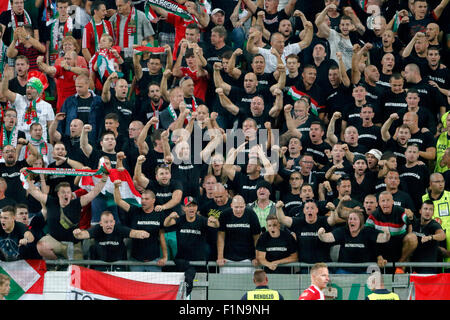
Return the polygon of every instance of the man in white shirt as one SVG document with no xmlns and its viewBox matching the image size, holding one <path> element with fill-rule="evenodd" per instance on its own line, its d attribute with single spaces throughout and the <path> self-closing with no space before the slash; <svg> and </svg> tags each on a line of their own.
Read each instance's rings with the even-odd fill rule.
<svg viewBox="0 0 450 320">
<path fill-rule="evenodd" d="M 351 67 L 351 63 L 353 51 L 353 46 L 351 42 L 349 34 L 355 27 L 351 17 L 344 15 L 341 17 L 339 25 L 340 33 L 330 28 L 326 21 L 327 12 L 330 10 L 336 9 L 336 4 L 328 4 L 325 8 L 316 18 L 315 23 L 321 34 L 323 34 L 328 41 L 330 45 L 330 58 L 334 60 L 338 63 L 340 63 L 336 55 L 336 52 L 342 52 L 343 61 L 347 71 Z"/>
<path fill-rule="evenodd" d="M 292 54 L 298 55 L 301 51 L 310 45 L 313 35 L 313 27 L 312 23 L 308 21 L 304 26 L 306 31 L 302 41 L 285 46 L 285 37 L 281 33 L 277 32 L 272 34 L 270 42 L 271 48 L 269 49 L 260 48 L 255 45 L 256 39 L 259 39 L 258 35 L 259 31 L 255 31 L 249 35 L 249 38 L 247 44 L 247 51 L 252 54 L 260 54 L 264 56 L 266 63 L 264 73 L 273 73 L 277 68 L 278 64 L 286 65 L 286 57 Z"/>
<path fill-rule="evenodd" d="M 33 77 L 27 80 L 26 93 L 24 96 L 9 90 L 8 85 L 8 81 L 13 78 L 13 69 L 5 66 L 4 76 L 2 81 L 1 90 L 2 93 L 17 111 L 17 125 L 19 130 L 25 132 L 27 139 L 30 139 L 30 127 L 32 124 L 37 122 L 41 124 L 43 132 L 43 139 L 48 142 L 47 132 L 47 128 L 54 119 L 55 117 L 54 112 L 51 105 L 45 101 L 41 99 L 44 90 L 44 86 L 40 79 Z"/>
</svg>

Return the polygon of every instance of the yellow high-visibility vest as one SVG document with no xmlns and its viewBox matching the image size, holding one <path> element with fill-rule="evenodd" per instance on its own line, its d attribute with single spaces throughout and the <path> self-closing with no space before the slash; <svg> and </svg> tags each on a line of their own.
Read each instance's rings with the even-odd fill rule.
<svg viewBox="0 0 450 320">
<path fill-rule="evenodd" d="M 257 289 L 250 291 L 247 292 L 247 300 L 280 300 L 279 294 L 278 291 L 264 288 L 265 289 Z"/>
<path fill-rule="evenodd" d="M 368 299 L 371 300 L 400 300 L 398 294 L 391 292 L 389 293 L 373 293 L 368 295 Z"/>
</svg>

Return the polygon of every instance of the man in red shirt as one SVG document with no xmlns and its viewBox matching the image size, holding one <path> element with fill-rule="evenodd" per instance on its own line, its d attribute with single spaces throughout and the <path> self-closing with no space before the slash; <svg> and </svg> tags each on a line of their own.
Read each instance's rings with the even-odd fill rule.
<svg viewBox="0 0 450 320">
<path fill-rule="evenodd" d="M 311 269 L 310 273 L 311 277 L 311 286 L 304 290 L 302 294 L 299 296 L 299 300 L 325 300 L 325 297 L 323 291 L 326 287 L 329 280 L 329 273 L 327 265 L 324 263 L 316 263 Z"/>
<path fill-rule="evenodd" d="M 173 76 L 180 78 L 187 76 L 193 80 L 194 84 L 194 96 L 199 98 L 205 101 L 207 88 L 208 88 L 208 72 L 204 68 L 206 65 L 206 61 L 203 56 L 203 52 L 201 48 L 196 43 L 192 49 L 188 49 L 188 44 L 187 40 L 183 40 L 180 45 L 180 53 L 174 66 L 173 71 Z M 183 56 L 186 60 L 187 67 L 181 67 L 181 61 L 183 60 Z"/>
<path fill-rule="evenodd" d="M 210 18 L 206 11 L 207 10 L 203 10 L 197 11 L 197 5 L 192 1 L 181 0 L 177 0 L 178 4 L 186 7 L 186 11 L 194 18 L 190 20 L 187 20 L 183 18 L 158 7 L 154 6 L 150 4 L 152 8 L 157 13 L 168 23 L 173 25 L 175 29 L 175 38 L 173 54 L 173 59 L 176 60 L 177 56 L 177 52 L 180 41 L 185 37 L 186 28 L 188 24 L 197 23 L 200 28 L 205 28 L 209 25 Z"/>
<path fill-rule="evenodd" d="M 90 22 L 86 24 L 84 29 L 82 41 L 82 53 L 87 62 L 89 62 L 94 54 L 99 50 L 99 45 L 101 37 L 104 33 L 114 36 L 112 25 L 110 21 L 104 19 L 107 11 L 104 3 L 100 1 L 96 1 L 92 4 L 91 11 L 93 14 L 93 18 Z M 94 23 L 96 28 L 94 30 Z"/>
<path fill-rule="evenodd" d="M 60 65 L 50 66 L 43 62 L 44 57 L 42 56 L 38 57 L 37 64 L 40 70 L 41 70 L 48 75 L 54 78 L 56 82 L 57 95 L 57 99 L 56 112 L 60 112 L 61 107 L 66 99 L 67 98 L 75 94 L 76 94 L 75 81 L 78 75 L 84 74 L 89 77 L 89 70 L 86 68 L 77 67 L 77 60 L 78 54 L 74 51 L 70 51 L 65 53 L 64 58 Z"/>
</svg>

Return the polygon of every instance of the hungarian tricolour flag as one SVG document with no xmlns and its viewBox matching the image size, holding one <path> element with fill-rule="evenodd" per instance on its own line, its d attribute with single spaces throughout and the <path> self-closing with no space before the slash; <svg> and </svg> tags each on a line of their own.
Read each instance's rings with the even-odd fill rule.
<svg viewBox="0 0 450 320">
<path fill-rule="evenodd" d="M 44 260 L 17 260 L 19 261 L 7 262 L 0 261 L 0 273 L 7 274 L 10 278 L 10 291 L 6 298 L 8 300 L 43 300 L 44 278 L 46 270 L 46 264 Z"/>
<path fill-rule="evenodd" d="M 146 44 L 148 45 L 143 45 L 135 46 L 134 49 L 134 53 L 139 55 L 145 52 L 148 52 L 152 54 L 161 54 L 165 52 L 165 48 L 163 47 L 154 47 L 150 44 Z"/>
<path fill-rule="evenodd" d="M 101 193 L 106 196 L 108 205 L 114 205 L 114 181 L 119 180 L 123 181 L 122 182 L 119 191 L 120 189 L 121 198 L 128 203 L 133 205 L 140 206 L 141 204 L 141 197 L 140 193 L 136 189 L 132 179 L 128 171 L 125 170 L 121 171 L 117 169 L 110 169 L 108 178 L 103 189 L 102 189 Z M 88 191 L 90 191 L 101 178 L 101 175 L 97 175 L 93 176 L 83 176 L 80 181 L 80 187 Z"/>
<path fill-rule="evenodd" d="M 72 265 L 69 269 L 70 279 L 69 288 L 67 298 L 69 300 L 84 300 L 88 299 L 105 300 L 172 300 L 181 299 L 183 296 L 182 292 L 183 288 L 184 276 L 182 273 L 141 273 L 142 278 L 138 280 L 134 279 L 130 279 L 132 273 L 123 272 L 111 274 L 89 269 L 79 266 Z"/>
<path fill-rule="evenodd" d="M 287 93 L 295 102 L 303 97 L 307 97 L 310 101 L 311 112 L 317 116 L 318 116 L 319 110 L 325 107 L 323 106 L 322 106 L 314 99 L 309 95 L 299 90 L 294 86 L 291 86 L 288 92 Z"/>
</svg>

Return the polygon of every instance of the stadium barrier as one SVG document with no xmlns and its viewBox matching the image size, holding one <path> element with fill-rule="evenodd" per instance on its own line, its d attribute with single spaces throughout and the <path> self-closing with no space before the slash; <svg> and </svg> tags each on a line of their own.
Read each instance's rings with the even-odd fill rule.
<svg viewBox="0 0 450 320">
<path fill-rule="evenodd" d="M 245 292 L 254 288 L 251 272 L 241 273 L 242 268 L 252 268 L 251 263 L 237 262 L 227 262 L 227 266 L 237 271 L 225 274 L 219 272 L 219 268 L 215 262 L 191 262 L 194 266 L 206 267 L 206 272 L 198 272 L 194 281 L 194 288 L 188 300 L 239 300 Z M 335 274 L 331 273 L 328 293 L 329 299 L 342 300 L 363 300 L 371 292 L 367 285 L 368 274 Z M 291 263 L 280 267 L 292 269 L 290 274 L 268 274 L 270 288 L 278 290 L 282 293 L 286 300 L 296 300 L 304 289 L 310 285 L 310 274 L 296 274 L 299 268 L 310 268 L 313 264 L 297 263 Z M 398 294 L 402 300 L 416 300 L 414 283 L 411 281 L 412 277 L 422 277 L 423 275 L 408 274 L 408 269 L 415 267 L 429 267 L 450 268 L 450 263 L 391 263 L 387 263 L 386 268 L 405 266 L 407 274 L 387 274 L 382 270 L 385 288 Z M 57 300 L 70 299 L 68 292 L 68 271 L 48 271 L 45 275 L 45 282 L 43 295 L 44 299 Z M 46 261 L 48 270 L 60 269 L 70 265 L 90 266 L 99 265 L 105 266 L 156 265 L 152 262 L 120 261 L 109 263 L 103 261 L 85 260 L 74 261 L 64 260 Z M 105 272 L 108 274 L 124 276 L 142 281 L 149 281 L 155 283 L 163 283 L 169 279 L 180 279 L 184 274 L 177 272 Z M 344 263 L 328 263 L 330 270 L 340 267 L 365 267 L 370 272 L 376 269 L 375 265 L 371 263 L 358 264 Z M 425 285 L 425 290 L 427 286 L 437 285 L 450 293 L 450 274 L 439 274 L 447 277 Z M 441 296 L 427 295 L 426 289 L 420 298 L 441 299 Z M 89 295 L 78 295 L 77 298 L 84 299 L 92 299 Z M 166 266 L 171 267 L 175 266 L 174 261 L 168 261 Z"/>
</svg>

